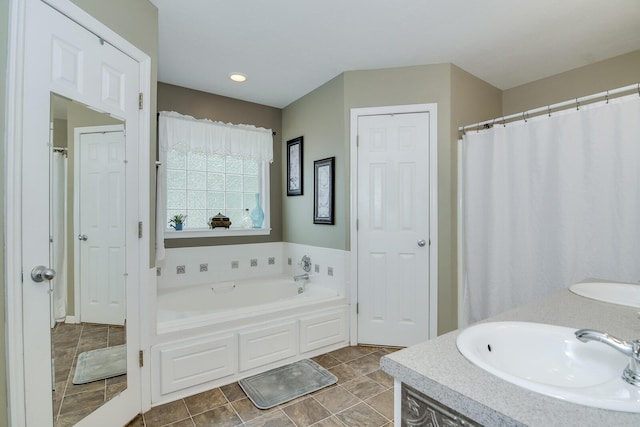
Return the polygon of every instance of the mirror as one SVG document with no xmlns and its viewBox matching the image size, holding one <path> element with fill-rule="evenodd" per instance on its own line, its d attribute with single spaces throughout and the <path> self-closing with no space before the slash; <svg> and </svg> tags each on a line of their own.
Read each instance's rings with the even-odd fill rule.
<svg viewBox="0 0 640 427">
<path fill-rule="evenodd" d="M 73 425 L 127 388 L 126 361 L 125 241 L 124 224 L 125 183 L 124 160 L 125 147 L 124 122 L 55 94 L 51 94 L 50 219 L 50 247 L 51 265 L 58 275 L 51 282 L 51 323 L 54 426 Z"/>
</svg>

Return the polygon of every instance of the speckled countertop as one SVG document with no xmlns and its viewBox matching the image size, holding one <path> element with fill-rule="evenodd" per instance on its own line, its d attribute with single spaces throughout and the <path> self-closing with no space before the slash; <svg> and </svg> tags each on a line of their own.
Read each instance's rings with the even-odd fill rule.
<svg viewBox="0 0 640 427">
<path fill-rule="evenodd" d="M 459 331 L 457 330 L 431 340 L 391 354 L 381 359 L 381 368 L 394 377 L 458 412 L 486 426 L 636 426 L 640 426 L 640 414 L 628 413 L 593 408 L 567 402 L 529 391 L 500 379 L 475 366 L 460 354 L 455 343 Z M 626 340 L 640 339 L 640 321 L 638 309 L 595 301 L 574 294 L 566 289 L 540 301 L 495 316 L 485 321 L 526 321 L 559 325 L 578 329 L 587 328 L 602 330 Z"/>
</svg>

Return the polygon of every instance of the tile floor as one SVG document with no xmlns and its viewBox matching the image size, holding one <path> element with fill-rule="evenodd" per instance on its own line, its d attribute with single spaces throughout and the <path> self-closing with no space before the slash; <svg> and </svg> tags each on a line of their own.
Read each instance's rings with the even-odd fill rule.
<svg viewBox="0 0 640 427">
<path fill-rule="evenodd" d="M 125 344 L 125 329 L 121 326 L 116 326 L 89 324 L 69 324 L 59 323 L 52 330 L 52 350 L 54 359 L 55 379 L 55 389 L 52 394 L 54 410 L 54 427 L 70 427 L 126 388 L 126 375 L 80 385 L 74 385 L 72 381 L 74 376 L 77 358 L 82 352 L 121 344 Z"/>
<path fill-rule="evenodd" d="M 393 423 L 393 379 L 379 369 L 379 361 L 381 357 L 396 350 L 392 348 L 356 346 L 340 349 L 312 359 L 333 373 L 338 379 L 339 383 L 267 410 L 259 410 L 251 403 L 237 383 L 224 386 L 153 408 L 148 412 L 135 418 L 128 427 L 154 427 L 159 426 L 192 427 L 212 426 L 219 427 L 302 427 L 310 426 L 319 427 L 391 427 Z"/>
</svg>

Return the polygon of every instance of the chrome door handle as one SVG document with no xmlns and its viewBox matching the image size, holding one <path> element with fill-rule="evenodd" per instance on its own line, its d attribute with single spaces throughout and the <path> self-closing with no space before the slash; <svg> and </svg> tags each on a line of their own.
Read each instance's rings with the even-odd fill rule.
<svg viewBox="0 0 640 427">
<path fill-rule="evenodd" d="M 424 247 L 426 245 L 426 241 L 423 239 L 419 240 L 418 239 L 417 243 L 419 247 Z"/>
<path fill-rule="evenodd" d="M 49 281 L 53 279 L 56 274 L 55 270 L 48 268 L 44 266 L 36 266 L 31 273 L 31 277 L 34 281 L 39 283 L 45 281 L 45 280 Z"/>
<path fill-rule="evenodd" d="M 85 241 L 89 240 L 88 239 L 88 236 L 84 234 L 79 234 L 78 236 L 78 240 Z"/>
</svg>

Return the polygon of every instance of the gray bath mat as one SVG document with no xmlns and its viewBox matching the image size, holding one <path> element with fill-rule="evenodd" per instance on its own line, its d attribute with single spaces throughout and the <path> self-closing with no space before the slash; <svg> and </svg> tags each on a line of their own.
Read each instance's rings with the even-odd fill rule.
<svg viewBox="0 0 640 427">
<path fill-rule="evenodd" d="M 126 373 L 126 344 L 84 352 L 79 355 L 73 381 L 73 384 L 83 384 L 95 381 L 122 375 Z"/>
<path fill-rule="evenodd" d="M 241 380 L 238 383 L 257 408 L 262 409 L 267 409 L 301 396 L 336 383 L 337 379 L 334 375 L 313 361 L 306 359 Z"/>
</svg>

